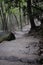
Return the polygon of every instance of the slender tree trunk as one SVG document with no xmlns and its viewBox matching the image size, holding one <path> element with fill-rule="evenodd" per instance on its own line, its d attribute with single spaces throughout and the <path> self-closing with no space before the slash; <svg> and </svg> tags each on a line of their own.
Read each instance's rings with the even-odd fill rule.
<svg viewBox="0 0 43 65">
<path fill-rule="evenodd" d="M 23 22 L 26 26 L 26 19 L 24 11 L 23 12 Z"/>
<path fill-rule="evenodd" d="M 19 27 L 19 25 L 16 15 L 14 15 L 17 23 L 18 29 Z"/>
<path fill-rule="evenodd" d="M 31 29 L 35 29 L 36 27 L 35 28 L 34 17 L 32 15 L 31 4 L 31 0 L 28 0 L 27 3 L 27 9 L 28 15 L 30 19 L 31 27 Z"/>
<path fill-rule="evenodd" d="M 21 31 L 22 29 L 22 25 L 21 14 L 21 6 L 19 1 L 19 9 L 20 17 L 20 21 Z"/>
<path fill-rule="evenodd" d="M 7 28 L 7 24 L 6 15 L 4 7 L 4 3 L 2 1 L 1 6 L 1 13 L 2 23 L 2 27 L 3 31 L 7 31 L 8 29 Z"/>
</svg>

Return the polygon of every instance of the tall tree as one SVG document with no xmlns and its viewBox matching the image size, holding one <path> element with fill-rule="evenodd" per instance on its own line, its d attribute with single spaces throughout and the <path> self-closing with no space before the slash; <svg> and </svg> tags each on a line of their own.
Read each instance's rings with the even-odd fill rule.
<svg viewBox="0 0 43 65">
<path fill-rule="evenodd" d="M 7 31 L 7 25 L 6 14 L 4 2 L 3 0 L 0 5 L 1 7 L 1 13 L 2 23 L 2 27 L 3 31 Z"/>
<path fill-rule="evenodd" d="M 27 0 L 27 9 L 28 15 L 30 19 L 31 27 L 32 31 L 33 29 L 37 29 L 36 28 L 34 21 L 34 18 L 32 14 L 31 4 L 31 0 Z"/>
</svg>

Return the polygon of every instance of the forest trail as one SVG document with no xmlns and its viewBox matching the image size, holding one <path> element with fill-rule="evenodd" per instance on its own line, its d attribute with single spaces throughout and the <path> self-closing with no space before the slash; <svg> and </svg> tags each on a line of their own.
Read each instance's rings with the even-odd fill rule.
<svg viewBox="0 0 43 65">
<path fill-rule="evenodd" d="M 25 31 L 26 32 L 22 31 L 24 32 L 19 31 L 14 34 L 16 34 L 15 37 L 16 35 L 16 40 L 8 41 L 3 41 L 0 45 L 0 65 L 38 65 L 39 63 L 39 39 L 33 37 L 33 36 L 26 37 L 23 35 L 28 33 Z"/>
</svg>

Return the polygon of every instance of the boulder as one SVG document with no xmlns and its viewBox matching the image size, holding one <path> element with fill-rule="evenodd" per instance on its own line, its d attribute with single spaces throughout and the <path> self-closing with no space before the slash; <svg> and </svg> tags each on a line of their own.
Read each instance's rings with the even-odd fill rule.
<svg viewBox="0 0 43 65">
<path fill-rule="evenodd" d="M 4 32 L 0 32 L 0 43 L 3 41 L 8 41 L 15 40 L 16 39 L 14 34 L 11 32 L 6 32 L 8 33 Z"/>
</svg>

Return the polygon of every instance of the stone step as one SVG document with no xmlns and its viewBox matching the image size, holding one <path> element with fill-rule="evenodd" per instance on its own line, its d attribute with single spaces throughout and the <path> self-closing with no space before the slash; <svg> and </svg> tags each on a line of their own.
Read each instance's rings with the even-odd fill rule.
<svg viewBox="0 0 43 65">
<path fill-rule="evenodd" d="M 39 45 L 40 49 L 43 49 L 43 45 L 41 44 Z"/>
<path fill-rule="evenodd" d="M 43 49 L 39 50 L 43 53 Z"/>
<path fill-rule="evenodd" d="M 43 44 L 43 40 L 41 40 L 40 39 L 39 44 Z"/>
<path fill-rule="evenodd" d="M 41 55 L 43 58 L 43 53 Z"/>
<path fill-rule="evenodd" d="M 41 48 L 39 49 L 43 49 L 43 45 L 38 46 Z"/>
<path fill-rule="evenodd" d="M 41 45 L 43 45 L 43 43 L 38 43 Z"/>
<path fill-rule="evenodd" d="M 42 48 L 43 48 L 43 41 L 40 41 L 39 43 L 39 47 Z"/>
<path fill-rule="evenodd" d="M 40 54 L 43 54 L 43 49 L 40 49 Z"/>
<path fill-rule="evenodd" d="M 40 50 L 43 54 L 43 49 L 41 49 Z"/>
</svg>

